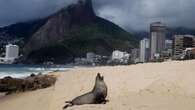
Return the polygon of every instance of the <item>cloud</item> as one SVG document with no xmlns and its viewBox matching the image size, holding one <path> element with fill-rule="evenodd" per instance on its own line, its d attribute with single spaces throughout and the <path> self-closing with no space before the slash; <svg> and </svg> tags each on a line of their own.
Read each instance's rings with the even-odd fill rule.
<svg viewBox="0 0 195 110">
<path fill-rule="evenodd" d="M 195 25 L 193 25 L 195 16 L 194 11 L 195 4 L 195 0 L 93 0 L 94 7 L 97 14 L 97 15 L 107 19 L 119 25 L 128 30 L 130 29 L 137 30 L 144 30 L 148 29 L 150 23 L 153 22 L 157 21 L 161 21 L 165 23 L 169 26 L 183 26 L 191 28 L 195 28 Z M 42 17 L 47 16 L 52 13 L 69 4 L 78 1 L 76 0 L 1 0 L 0 3 L 0 25 L 6 25 L 8 24 Z"/>
<path fill-rule="evenodd" d="M 195 25 L 191 25 L 193 24 L 195 20 L 194 21 L 195 14 L 192 13 L 194 13 L 195 1 L 193 0 L 107 0 L 107 2 L 104 6 L 103 1 L 105 0 L 98 0 L 93 2 L 101 2 L 102 5 L 96 8 L 98 10 L 96 10 L 99 15 L 104 18 L 107 18 L 112 21 L 127 29 L 141 30 L 145 30 L 148 29 L 150 23 L 153 22 L 157 21 L 161 21 L 165 23 L 169 26 L 183 26 L 191 28 L 195 28 Z"/>
<path fill-rule="evenodd" d="M 30 20 L 44 17 L 49 15 L 53 13 L 63 7 L 71 3 L 73 3 L 77 1 L 78 0 L 0 0 L 0 24 L 1 26 L 10 24 L 14 23 L 19 22 Z"/>
</svg>

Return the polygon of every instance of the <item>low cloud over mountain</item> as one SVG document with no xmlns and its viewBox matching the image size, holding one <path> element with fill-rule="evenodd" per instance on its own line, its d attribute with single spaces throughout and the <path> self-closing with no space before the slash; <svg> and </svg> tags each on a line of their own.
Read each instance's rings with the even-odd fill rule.
<svg viewBox="0 0 195 110">
<path fill-rule="evenodd" d="M 172 26 L 183 26 L 191 28 L 195 28 L 195 25 L 193 25 L 195 16 L 194 12 L 195 2 L 194 0 L 93 0 L 93 4 L 95 8 L 96 13 L 100 16 L 114 22 L 119 25 L 127 29 L 142 30 L 146 30 L 151 22 L 156 21 L 162 21 L 166 23 L 167 25 Z M 71 3 L 73 3 L 78 0 L 18 0 L 1 0 L 0 3 L 0 25 L 2 26 L 18 22 L 25 21 L 37 18 L 39 18 L 47 16 L 65 6 Z"/>
</svg>

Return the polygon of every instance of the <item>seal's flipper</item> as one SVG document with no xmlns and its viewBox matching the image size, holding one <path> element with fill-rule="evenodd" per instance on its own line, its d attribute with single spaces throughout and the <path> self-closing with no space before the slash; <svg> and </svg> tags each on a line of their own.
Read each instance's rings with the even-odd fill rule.
<svg viewBox="0 0 195 110">
<path fill-rule="evenodd" d="M 105 104 L 109 102 L 109 100 L 105 100 L 101 103 L 104 104 Z"/>
<path fill-rule="evenodd" d="M 64 102 L 67 103 L 72 104 L 72 101 L 68 101 Z"/>
<path fill-rule="evenodd" d="M 72 104 L 68 104 L 64 106 L 63 109 L 65 109 L 69 107 L 72 107 L 74 105 Z"/>
</svg>

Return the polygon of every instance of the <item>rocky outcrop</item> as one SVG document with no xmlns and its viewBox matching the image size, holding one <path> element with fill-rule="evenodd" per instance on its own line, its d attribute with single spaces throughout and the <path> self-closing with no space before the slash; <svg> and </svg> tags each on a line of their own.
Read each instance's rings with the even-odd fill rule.
<svg viewBox="0 0 195 110">
<path fill-rule="evenodd" d="M 32 75 L 23 79 L 19 78 L 6 77 L 2 79 L 0 79 L 0 92 L 5 92 L 3 93 L 9 94 L 13 93 L 18 92 L 33 91 L 34 90 L 46 88 L 51 86 L 55 84 L 56 80 L 56 77 L 49 75 L 40 75 L 42 74 L 36 75 L 32 74 Z"/>
</svg>

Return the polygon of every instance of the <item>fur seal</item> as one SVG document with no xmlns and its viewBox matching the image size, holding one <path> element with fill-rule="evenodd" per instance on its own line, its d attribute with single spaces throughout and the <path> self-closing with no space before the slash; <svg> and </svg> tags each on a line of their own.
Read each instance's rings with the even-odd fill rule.
<svg viewBox="0 0 195 110">
<path fill-rule="evenodd" d="M 91 104 L 104 104 L 108 101 L 106 100 L 107 94 L 107 86 L 104 81 L 104 77 L 99 74 L 101 73 L 98 73 L 96 77 L 95 85 L 92 91 L 80 96 L 79 96 L 75 98 L 71 101 L 66 101 L 66 103 L 69 103 L 62 108 L 65 109 L 72 106 L 76 105 Z"/>
</svg>

